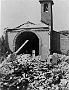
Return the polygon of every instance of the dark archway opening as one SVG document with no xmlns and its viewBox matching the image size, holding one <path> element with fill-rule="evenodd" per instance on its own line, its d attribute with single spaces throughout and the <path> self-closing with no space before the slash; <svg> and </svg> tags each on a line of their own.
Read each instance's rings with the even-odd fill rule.
<svg viewBox="0 0 69 90">
<path fill-rule="evenodd" d="M 19 54 L 24 54 L 22 53 L 27 54 L 31 54 L 32 56 L 32 50 L 35 50 L 35 54 L 36 56 L 39 55 L 39 40 L 38 36 L 34 33 L 29 31 L 24 31 L 26 32 L 22 32 L 16 39 L 15 46 L 15 51 L 18 50 L 21 45 L 27 40 L 29 40 L 26 44 L 18 53 Z"/>
</svg>

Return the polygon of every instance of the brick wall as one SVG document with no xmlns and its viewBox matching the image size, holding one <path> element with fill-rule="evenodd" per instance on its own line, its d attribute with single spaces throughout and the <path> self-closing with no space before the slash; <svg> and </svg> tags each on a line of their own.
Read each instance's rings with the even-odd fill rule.
<svg viewBox="0 0 69 90">
<path fill-rule="evenodd" d="M 52 35 L 51 44 L 51 50 L 53 54 L 54 52 L 57 53 L 67 54 L 67 52 L 69 49 L 69 40 L 68 36 L 66 36 L 58 32 L 54 31 L 52 31 Z"/>
<path fill-rule="evenodd" d="M 68 36 L 67 36 L 60 34 L 60 49 L 63 54 L 66 54 L 69 49 L 69 40 Z"/>
</svg>

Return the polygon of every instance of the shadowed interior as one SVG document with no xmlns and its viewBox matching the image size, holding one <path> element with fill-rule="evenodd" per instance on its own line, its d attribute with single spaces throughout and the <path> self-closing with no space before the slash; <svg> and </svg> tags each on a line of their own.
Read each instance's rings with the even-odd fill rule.
<svg viewBox="0 0 69 90">
<path fill-rule="evenodd" d="M 35 54 L 36 56 L 39 55 L 39 39 L 37 35 L 36 34 L 32 32 L 27 31 L 22 33 L 17 37 L 15 44 L 15 51 L 18 50 L 21 45 L 27 40 L 29 40 L 25 45 L 18 53 L 19 54 L 24 54 L 22 53 L 27 54 L 31 54 L 32 56 L 32 50 L 35 50 Z"/>
</svg>

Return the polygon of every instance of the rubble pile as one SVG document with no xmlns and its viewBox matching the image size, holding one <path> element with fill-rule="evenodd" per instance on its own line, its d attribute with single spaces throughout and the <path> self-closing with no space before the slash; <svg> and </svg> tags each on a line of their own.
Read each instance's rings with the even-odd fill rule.
<svg viewBox="0 0 69 90">
<path fill-rule="evenodd" d="M 49 55 L 46 59 L 47 60 L 42 60 L 40 56 L 35 56 L 37 57 L 33 58 L 28 54 L 22 54 L 18 55 L 14 54 L 11 54 L 4 58 L 4 60 L 0 65 L 0 88 L 3 90 L 22 90 L 23 87 L 23 90 L 69 90 L 69 56 L 59 54 L 55 53 L 53 55 Z"/>
</svg>

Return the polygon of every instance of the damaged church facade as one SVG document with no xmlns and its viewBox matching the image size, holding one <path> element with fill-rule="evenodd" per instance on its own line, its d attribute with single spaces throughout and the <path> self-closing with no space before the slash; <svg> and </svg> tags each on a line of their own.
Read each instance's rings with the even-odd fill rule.
<svg viewBox="0 0 69 90">
<path fill-rule="evenodd" d="M 60 51 L 60 36 L 56 33 L 53 31 L 53 27 L 52 12 L 52 5 L 54 4 L 52 0 L 39 0 L 39 1 L 41 5 L 41 20 L 39 24 L 35 24 L 29 21 L 28 21 L 25 23 L 21 25 L 20 25 L 17 27 L 10 29 L 9 28 L 7 29 L 6 30 L 7 39 L 10 50 L 13 52 L 17 51 L 21 46 L 22 44 L 26 42 L 27 39 L 28 41 L 24 46 L 18 53 L 19 54 L 31 54 L 32 56 L 32 53 L 35 53 L 35 56 L 40 55 L 44 60 L 47 54 L 48 55 L 54 52 L 55 52 L 59 53 Z M 53 36 L 55 35 L 58 37 Z M 57 44 L 57 48 L 56 46 Z"/>
<path fill-rule="evenodd" d="M 28 41 L 24 46 L 18 53 L 19 54 L 24 54 L 22 53 L 27 54 L 31 54 L 31 56 L 34 51 L 35 55 L 35 56 L 40 55 L 41 57 L 41 54 L 44 58 L 44 54 L 49 54 L 49 27 L 44 24 L 45 23 L 41 23 L 37 25 L 35 25 L 35 24 L 28 21 L 29 22 L 25 23 L 22 25 L 14 29 L 7 29 L 7 31 L 9 46 L 10 50 L 13 52 L 17 51 L 21 46 L 24 42 L 25 43 L 26 40 L 28 40 Z"/>
<path fill-rule="evenodd" d="M 28 41 L 20 51 L 18 54 L 24 54 L 22 53 L 27 54 L 31 54 L 31 56 L 34 51 L 35 55 L 35 56 L 39 55 L 44 58 L 45 58 L 46 54 L 48 54 L 46 55 L 50 54 L 50 39 L 51 25 L 52 21 L 51 23 L 52 19 L 51 21 L 52 9 L 53 1 L 51 0 L 39 0 L 39 1 L 41 5 L 41 20 L 39 24 L 35 24 L 29 21 L 28 21 L 25 23 L 15 28 L 11 29 L 8 28 L 6 31 L 6 33 L 8 37 L 8 41 L 9 47 L 12 52 L 14 52 L 19 49 L 20 45 L 21 46 L 27 39 Z"/>
</svg>

